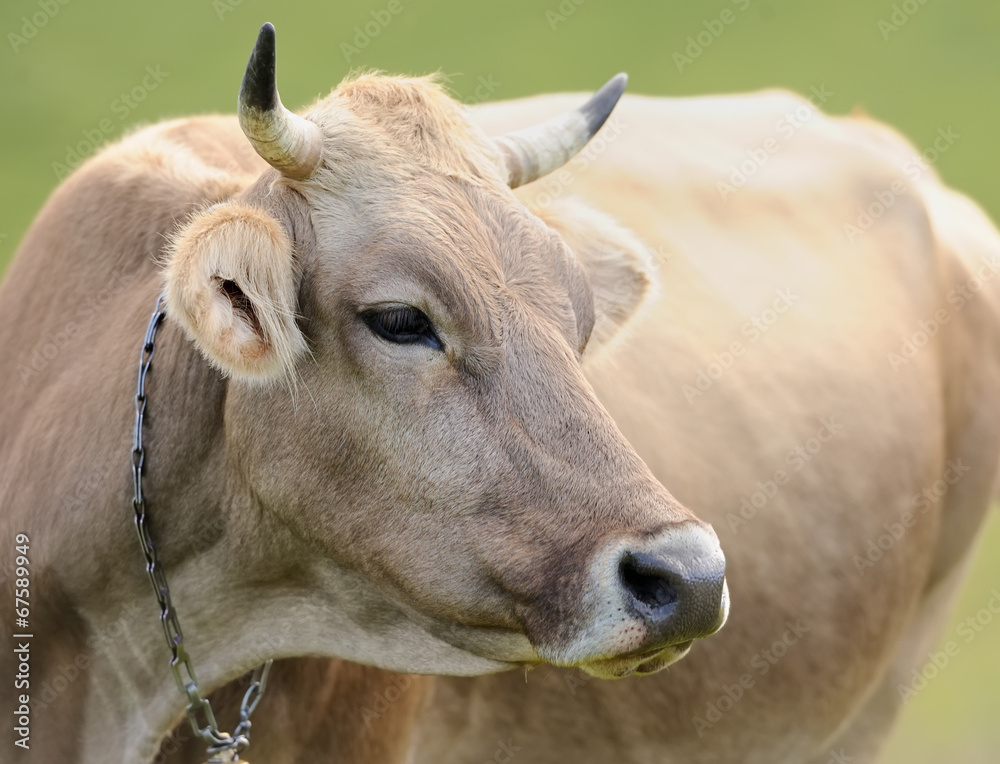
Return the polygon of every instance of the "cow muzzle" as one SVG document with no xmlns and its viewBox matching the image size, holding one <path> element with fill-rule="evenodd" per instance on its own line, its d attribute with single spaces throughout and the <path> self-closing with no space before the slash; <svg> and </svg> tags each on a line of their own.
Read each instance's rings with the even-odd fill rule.
<svg viewBox="0 0 1000 764">
<path fill-rule="evenodd" d="M 728 618 L 729 598 L 725 575 L 725 559 L 714 532 L 700 523 L 684 523 L 640 539 L 620 542 L 600 553 L 591 568 L 591 584 L 585 595 L 585 622 L 589 624 L 565 649 L 546 659 L 558 664 L 576 665 L 589 674 L 605 679 L 656 672 L 686 655 L 694 640 L 709 636 L 720 629 Z"/>
</svg>

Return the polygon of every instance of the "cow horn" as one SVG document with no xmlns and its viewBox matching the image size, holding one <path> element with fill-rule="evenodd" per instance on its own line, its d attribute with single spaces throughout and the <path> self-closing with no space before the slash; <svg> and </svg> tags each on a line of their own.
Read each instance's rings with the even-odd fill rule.
<svg viewBox="0 0 1000 764">
<path fill-rule="evenodd" d="M 238 109 L 239 122 L 244 133 L 261 157 L 284 175 L 296 179 L 304 179 L 311 174 L 319 163 L 322 151 L 322 135 L 317 125 L 289 111 L 281 104 L 276 85 L 275 61 L 275 30 L 272 24 L 266 22 L 261 28 L 255 45 L 250 57 L 240 90 Z"/>
<path fill-rule="evenodd" d="M 546 175 L 564 165 L 584 147 L 606 121 L 623 93 L 628 79 L 626 74 L 620 73 L 611 79 L 582 107 L 537 125 L 501 136 L 494 139 L 504 156 L 508 174 L 508 183 L 511 188 L 516 188 Z"/>
</svg>

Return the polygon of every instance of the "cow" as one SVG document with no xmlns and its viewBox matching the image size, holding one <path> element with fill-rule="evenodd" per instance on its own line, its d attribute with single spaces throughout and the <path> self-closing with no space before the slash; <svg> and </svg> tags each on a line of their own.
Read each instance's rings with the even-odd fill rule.
<svg viewBox="0 0 1000 764">
<path fill-rule="evenodd" d="M 662 484 L 716 528 L 726 554 L 733 611 L 725 628 L 664 673 L 607 683 L 568 668 L 546 667 L 471 678 L 405 676 L 311 657 L 275 665 L 276 685 L 262 704 L 255 748 L 263 762 L 444 762 L 730 764 L 873 762 L 899 711 L 951 657 L 934 645 L 958 591 L 990 498 L 1000 447 L 1000 291 L 1000 236 L 976 203 L 943 186 L 929 159 L 895 131 L 865 116 L 826 117 L 812 101 L 780 90 L 752 94 L 671 99 L 625 96 L 592 145 L 565 168 L 516 192 L 585 262 L 617 261 L 621 274 L 602 285 L 591 275 L 598 314 L 636 313 L 621 334 L 586 350 L 581 364 L 601 403 Z M 490 135 L 502 135 L 566 112 L 578 97 L 554 95 L 476 107 L 472 119 Z M 633 247 L 607 245 L 619 225 L 637 235 L 653 258 L 625 267 Z M 642 272 L 660 293 L 633 310 L 634 274 Z M 197 761 L 181 744 L 164 761 Z M 218 700 L 239 699 L 243 685 L 234 684 Z"/>
<path fill-rule="evenodd" d="M 474 675 L 543 664 L 580 668 L 596 678 L 653 673 L 682 658 L 725 623 L 729 608 L 724 556 L 714 530 L 672 496 L 628 442 L 582 372 L 581 357 L 611 342 L 651 292 L 648 250 L 630 231 L 601 216 L 546 220 L 519 203 L 512 190 L 555 171 L 578 154 L 609 116 L 626 83 L 616 76 L 586 103 L 550 120 L 491 140 L 432 79 L 358 76 L 299 116 L 282 106 L 275 83 L 275 29 L 263 26 L 247 67 L 236 117 L 183 118 L 143 129 L 98 153 L 55 191 L 26 235 L 0 289 L 0 363 L 7 385 L 0 413 L 0 561 L 4 570 L 27 569 L 4 594 L 3 676 L 23 675 L 21 689 L 2 685 L 4 723 L 0 745 L 32 762 L 150 762 L 188 705 L 196 725 L 210 726 L 201 698 L 269 658 L 327 657 L 408 673 Z M 16 605 L 24 614 L 16 629 L 5 628 Z M 219 729 L 210 744 L 229 746 Z"/>
</svg>

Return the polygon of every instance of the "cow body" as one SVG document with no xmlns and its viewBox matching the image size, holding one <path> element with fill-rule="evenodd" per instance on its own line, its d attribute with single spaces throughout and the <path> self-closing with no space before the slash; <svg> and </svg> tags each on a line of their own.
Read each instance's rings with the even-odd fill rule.
<svg viewBox="0 0 1000 764">
<path fill-rule="evenodd" d="M 416 673 L 476 674 L 542 663 L 581 667 L 596 677 L 659 671 L 723 625 L 728 611 L 724 558 L 714 532 L 674 499 L 630 448 L 582 373 L 580 356 L 625 320 L 649 287 L 640 246 L 624 228 L 598 224 L 610 247 L 625 248 L 608 266 L 634 276 L 628 295 L 598 297 L 589 277 L 604 266 L 584 263 L 551 228 L 516 201 L 508 178 L 537 175 L 551 135 L 510 145 L 485 137 L 432 80 L 370 77 L 351 79 L 301 117 L 283 111 L 274 88 L 274 30 L 265 24 L 249 66 L 239 120 L 200 117 L 152 126 L 102 151 L 57 189 L 27 234 L 0 290 L 2 372 L 13 386 L 0 409 L 0 537 L 30 539 L 31 664 L 21 695 L 8 685 L 0 696 L 6 714 L 30 705 L 29 762 L 150 762 L 184 710 L 132 523 L 132 440 L 137 364 L 147 321 L 162 291 L 167 311 L 146 390 L 144 490 L 154 548 L 166 574 L 200 688 L 207 695 L 270 657 L 323 656 Z M 582 147 L 616 102 L 623 83 L 613 80 L 590 110 L 567 115 L 565 130 Z M 24 673 L 9 629 L 0 666 L 5 675 Z M 8 749 L 25 736 L 7 726 L 0 741 Z M 0 567 L 14 569 L 13 542 L 4 549 Z M 4 587 L 2 607 L 13 613 L 15 589 Z"/>
<path fill-rule="evenodd" d="M 639 315 L 620 342 L 583 364 L 599 396 L 658 479 L 715 526 L 727 555 L 734 607 L 727 627 L 665 673 L 608 683 L 574 671 L 548 667 L 476 678 L 369 676 L 343 705 L 317 710 L 309 692 L 276 693 L 268 700 L 278 719 L 298 718 L 297 730 L 260 720 L 258 756 L 272 762 L 342 761 L 376 741 L 409 736 L 409 748 L 356 761 L 476 762 L 788 763 L 873 762 L 912 683 L 912 669 L 924 665 L 963 577 L 996 473 L 1000 427 L 997 271 L 1000 237 L 976 205 L 944 188 L 910 145 L 886 128 L 863 119 L 830 119 L 790 94 L 767 94 L 673 100 L 627 97 L 594 146 L 567 169 L 518 193 L 550 218 L 570 218 L 551 197 L 578 195 L 634 230 L 657 255 L 660 298 Z M 572 98 L 554 96 L 479 107 L 476 118 L 493 135 L 558 113 Z M 770 143 L 765 162 L 736 187 L 732 169 Z M 585 249 L 568 224 L 562 230 L 572 248 Z M 890 200 L 879 214 L 862 216 L 879 199 Z M 789 133 L 788 115 L 798 111 L 800 127 Z"/>
<path fill-rule="evenodd" d="M 652 677 L 608 683 L 556 669 L 467 680 L 436 679 L 415 742 L 417 762 L 489 761 L 501 740 L 517 745 L 516 762 L 784 762 L 873 761 L 912 683 L 912 669 L 926 664 L 968 563 L 973 541 L 989 503 L 1000 441 L 998 341 L 1000 236 L 975 204 L 944 188 L 912 147 L 885 127 L 860 119 L 831 119 L 787 94 L 769 93 L 736 97 L 689 99 L 625 99 L 609 128 L 606 152 L 595 145 L 560 187 L 557 179 L 523 190 L 528 200 L 555 190 L 584 197 L 631 228 L 659 254 L 662 298 L 637 320 L 625 340 L 586 368 L 599 396 L 660 481 L 716 528 L 726 553 L 734 607 L 727 627 L 670 670 Z M 482 107 L 479 117 L 491 132 L 533 120 L 563 105 L 555 98 Z M 732 186 L 732 169 L 773 140 L 779 147 L 741 188 Z M 865 231 L 859 215 L 880 199 L 892 201 Z M 788 115 L 798 111 L 802 127 L 788 135 Z"/>
<path fill-rule="evenodd" d="M 598 397 L 659 482 L 716 528 L 727 554 L 734 606 L 731 624 L 667 673 L 610 683 L 547 667 L 477 679 L 420 679 L 373 721 L 327 726 L 342 703 L 365 709 L 396 680 L 389 674 L 315 670 L 308 681 L 276 683 L 256 720 L 254 749 L 264 762 L 300 761 L 325 750 L 336 761 L 349 734 L 356 755 L 435 761 L 492 760 L 501 742 L 522 761 L 826 761 L 831 745 L 870 759 L 901 701 L 895 686 L 921 658 L 954 591 L 988 498 L 999 451 L 997 298 L 988 283 L 958 307 L 952 293 L 998 253 L 996 233 L 972 205 L 940 188 L 930 172 L 906 176 L 907 147 L 882 129 L 814 117 L 733 194 L 715 184 L 774 132 L 784 110 L 801 105 L 781 96 L 675 102 L 627 98 L 617 138 L 554 181 L 630 227 L 661 261 L 655 278 L 662 294 L 612 343 L 615 307 L 630 313 L 647 267 L 618 267 L 629 246 L 596 248 L 587 208 L 539 199 L 539 213 L 587 270 L 599 314 L 583 365 Z M 5 374 L 27 381 L 2 412 L 5 526 L 34 536 L 40 581 L 38 683 L 54 683 L 61 667 L 86 654 L 89 666 L 34 718 L 37 761 L 149 760 L 180 707 L 134 537 L 128 529 L 128 459 L 137 343 L 160 286 L 154 261 L 191 212 L 226 223 L 205 206 L 238 197 L 269 211 L 259 160 L 247 152 L 234 121 L 208 118 L 155 127 L 110 150 L 62 187 L 30 234 L 5 283 L 0 345 L 26 350 L 5 359 Z M 151 497 L 162 497 L 153 527 L 170 567 L 174 596 L 206 688 L 220 686 L 268 655 L 290 657 L 318 652 L 404 671 L 478 674 L 537 659 L 505 610 L 476 607 L 461 588 L 440 599 L 450 580 L 414 563 L 420 578 L 394 580 L 384 559 L 316 561 L 302 548 L 303 535 L 323 550 L 325 527 L 265 494 L 306 491 L 324 465 L 317 460 L 304 486 L 253 473 L 268 457 L 288 466 L 293 446 L 266 438 L 290 413 L 259 392 L 226 382 L 168 318 L 157 352 L 152 395 Z M 528 270 L 511 321 L 533 309 L 549 321 L 535 339 L 548 357 L 571 356 L 572 319 L 565 295 L 548 314 L 539 288 L 552 274 Z M 508 446 L 507 455 L 545 483 L 546 458 L 545 408 L 510 393 L 535 448 Z M 609 493 L 669 502 L 631 460 L 596 447 Z M 478 118 L 493 133 L 556 112 L 566 101 L 555 98 L 487 107 Z M 646 515 L 619 501 L 615 532 L 659 531 L 656 523 L 690 521 L 673 503 Z M 876 222 L 849 242 L 843 224 L 857 222 L 857 207 L 898 180 L 906 188 Z M 558 642 L 569 655 L 587 649 L 589 634 L 573 641 L 543 617 L 553 606 L 528 613 L 537 644 Z M 927 508 L 914 499 L 956 463 L 969 469 Z M 896 364 L 903 340 L 935 319 L 939 328 L 927 346 Z M 284 230 L 321 236 L 334 223 L 292 211 Z M 333 401 L 303 393 L 298 401 L 306 433 Z M 909 511 L 917 518 L 873 561 L 868 550 Z M 566 420 L 572 442 L 618 443 L 602 423 L 595 433 Z M 48 364 L 26 362 L 61 331 L 75 335 Z M 543 597 L 530 580 L 509 583 L 501 560 L 493 574 L 532 601 Z M 590 503 L 584 516 L 552 511 L 556 529 L 602 516 Z M 567 374 L 566 393 L 541 399 L 574 404 L 587 388 Z M 86 642 L 117 625 L 126 634 L 105 651 Z M 328 276 L 315 272 L 302 311 L 312 311 Z M 315 364 L 329 363 L 326 315 L 310 334 L 323 339 Z M 436 483 L 415 491 L 427 506 L 441 506 Z M 579 578 L 555 566 L 539 576 L 570 585 Z M 395 735 L 410 746 L 365 744 L 373 734 Z M 532 559 L 513 544 L 510 563 L 525 571 Z M 119 292 L 111 308 L 87 301 L 104 290 Z M 425 545 L 435 534 L 415 524 L 408 537 Z M 351 689 L 350 697 L 324 690 L 318 677 Z M 100 487 L 79 503 L 81 475 Z M 46 477 L 32 495 L 23 489 L 30 475 Z M 638 481 L 622 488 L 609 464 Z M 559 484 L 574 498 L 587 480 Z M 497 359 L 486 352 L 475 362 L 488 371 Z M 93 220 L 116 220 L 113 237 Z M 496 591 L 483 587 L 483 602 L 498 603 Z M 468 630 L 477 619 L 496 633 Z M 270 630 L 247 626 L 247 612 Z M 268 707 L 288 712 L 267 722 Z M 371 540 L 352 525 L 358 545 Z"/>
</svg>

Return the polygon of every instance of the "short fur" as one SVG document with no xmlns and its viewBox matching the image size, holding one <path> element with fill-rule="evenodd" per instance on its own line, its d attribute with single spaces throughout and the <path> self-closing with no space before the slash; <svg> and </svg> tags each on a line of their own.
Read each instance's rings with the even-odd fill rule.
<svg viewBox="0 0 1000 764">
<path fill-rule="evenodd" d="M 236 203 L 216 206 L 198 217 L 178 233 L 168 254 L 165 274 L 168 313 L 179 321 L 208 359 L 223 372 L 245 381 L 263 382 L 289 377 L 306 346 L 296 321 L 298 275 L 291 244 L 278 222 L 256 208 Z M 223 289 L 226 282 L 234 284 L 240 296 L 238 303 Z"/>
<path fill-rule="evenodd" d="M 350 81 L 307 111 L 324 136 L 323 163 L 306 179 L 285 178 L 252 153 L 233 118 L 191 118 L 146 128 L 97 154 L 56 190 L 30 230 L 0 289 L 0 366 L 12 384 L 0 410 L 0 536 L 29 535 L 33 577 L 34 687 L 63 686 L 67 664 L 78 671 L 54 699 L 33 692 L 31 762 L 149 762 L 184 709 L 166 661 L 168 653 L 131 522 L 131 448 L 137 361 L 147 321 L 165 284 L 168 304 L 146 390 L 144 490 L 155 538 L 203 692 L 226 685 L 265 657 L 328 656 L 417 673 L 478 674 L 547 660 L 604 675 L 655 670 L 683 656 L 690 638 L 714 633 L 725 619 L 722 554 L 715 535 L 656 481 L 598 402 L 579 365 L 596 319 L 591 278 L 642 267 L 642 256 L 580 260 L 561 237 L 513 197 L 492 142 L 428 79 L 362 77 Z M 694 594 L 662 628 L 637 609 L 617 573 L 623 553 L 694 556 Z M 373 333 L 362 316 L 400 303 L 417 307 L 432 320 L 443 349 L 390 343 Z M 404 750 L 417 702 L 383 721 L 398 737 L 388 745 L 358 739 L 357 756 L 397 754 Z M 626 231 L 604 224 L 601 240 L 618 253 L 641 247 Z M 603 339 L 630 316 L 603 300 Z M 4 676 L 15 667 L 9 631 L 0 662 Z M 277 701 L 295 684 L 284 671 L 274 682 Z M 19 702 L 9 683 L 0 698 L 10 716 Z M 329 668 L 314 675 L 341 681 L 353 672 Z M 382 676 L 373 670 L 357 675 L 358 688 Z M 12 590 L 4 587 L 0 605 L 13 609 Z M 5 727 L 0 746 L 13 747 L 12 728 Z M 0 566 L 10 567 L 10 545 L 0 553 Z"/>
<path fill-rule="evenodd" d="M 307 761 L 455 762 L 497 760 L 516 746 L 516 762 L 821 763 L 841 748 L 859 764 L 873 761 L 901 704 L 898 688 L 924 660 L 957 589 L 994 485 L 1000 445 L 1000 293 L 991 277 L 959 310 L 952 296 L 1000 260 L 1000 236 L 974 204 L 943 188 L 932 172 L 907 176 L 908 143 L 862 122 L 815 117 L 744 186 L 724 197 L 716 184 L 802 102 L 780 93 L 705 99 L 625 99 L 621 131 L 557 182 L 635 231 L 659 257 L 662 295 L 596 363 L 581 367 L 611 324 L 627 320 L 649 270 L 646 249 L 601 216 L 583 236 L 577 227 L 592 219 L 565 206 L 541 222 L 504 189 L 484 135 L 426 82 L 372 80 L 335 93 L 308 112 L 324 132 L 326 165 L 309 181 L 286 181 L 249 153 L 233 119 L 187 119 L 142 131 L 91 161 L 57 190 L 29 232 L 0 292 L 0 368 L 13 383 L 0 408 L 0 538 L 32 537 L 33 682 L 64 689 L 33 709 L 31 762 L 150 762 L 182 708 L 129 518 L 131 405 L 141 333 L 161 286 L 162 243 L 221 203 L 256 207 L 296 245 L 298 326 L 313 353 L 296 355 L 295 371 L 311 402 L 297 409 L 288 389 L 223 377 L 170 317 L 161 331 L 150 384 L 146 485 L 155 533 L 204 691 L 224 687 L 268 654 L 283 659 L 254 726 L 255 749 L 273 764 Z M 420 679 L 404 691 L 398 676 L 330 661 L 334 656 L 414 673 L 478 674 L 564 655 L 591 626 L 608 652 L 637 632 L 596 629 L 615 612 L 581 603 L 607 593 L 607 549 L 707 529 L 662 486 L 715 524 L 726 551 L 733 601 L 731 622 L 665 673 L 606 683 L 566 667 L 465 678 Z M 403 299 L 429 312 L 445 341 L 446 352 L 379 344 L 357 317 L 358 309 Z M 861 565 L 873 543 L 957 460 L 971 469 L 870 567 Z M 579 97 L 556 96 L 488 107 L 478 118 L 495 133 L 532 124 L 579 104 Z M 844 234 L 860 207 L 898 180 L 904 190 L 889 211 L 854 240 Z M 941 308 L 948 310 L 934 341 L 893 369 L 889 354 Z M 739 682 L 746 692 L 720 716 L 711 711 Z M 0 674 L 14 675 L 13 644 L 4 636 Z M 6 684 L 1 707 L 9 719 L 16 700 Z M 0 608 L 12 612 L 11 588 L 2 588 Z M 603 266 L 625 276 L 617 293 Z M 605 239 L 621 259 L 591 248 Z M 605 656 L 577 655 L 584 668 Z"/>
<path fill-rule="evenodd" d="M 732 166 L 774 134 L 774 125 L 805 102 L 785 92 L 677 100 L 626 97 L 615 115 L 622 132 L 579 163 L 574 172 L 518 190 L 529 206 L 561 189 L 614 216 L 650 245 L 622 260 L 645 263 L 643 252 L 656 252 L 658 270 L 640 269 L 662 289 L 606 352 L 582 357 L 597 393 L 654 473 L 719 531 L 727 557 L 734 609 L 726 627 L 665 673 L 605 683 L 572 670 L 545 668 L 481 678 L 432 678 L 411 724 L 409 751 L 377 762 L 456 762 L 503 760 L 539 764 L 567 760 L 589 764 L 622 761 L 673 764 L 824 764 L 841 754 L 859 764 L 875 762 L 917 669 L 925 664 L 963 581 L 991 495 L 1000 447 L 1000 234 L 974 202 L 944 187 L 934 172 L 913 162 L 916 150 L 893 130 L 865 119 L 833 119 L 817 113 L 745 186 L 723 196 Z M 577 104 L 579 96 L 551 96 L 480 107 L 479 121 L 492 135 L 539 122 Z M 308 696 L 297 695 L 302 720 L 331 732 L 326 745 L 336 763 L 341 742 L 409 732 L 397 716 L 391 730 L 339 726 L 345 707 L 316 711 Z M 586 264 L 592 213 L 540 212 Z M 851 240 L 844 225 L 857 225 L 858 210 L 897 184 L 893 208 Z M 289 731 L 264 717 L 255 731 L 290 761 L 301 761 Z M 921 503 L 921 494 L 958 462 L 969 468 L 939 501 Z M 936 317 L 945 309 L 936 337 L 914 356 L 904 356 L 904 340 Z M 908 510 L 917 520 L 886 552 L 877 547 Z M 347 708 L 378 698 L 391 676 L 385 675 L 358 692 Z M 793 303 L 784 313 L 767 314 L 781 289 Z M 643 278 L 624 275 L 625 298 Z M 599 315 L 601 277 L 590 273 Z M 838 433 L 816 432 L 831 419 Z"/>
</svg>

